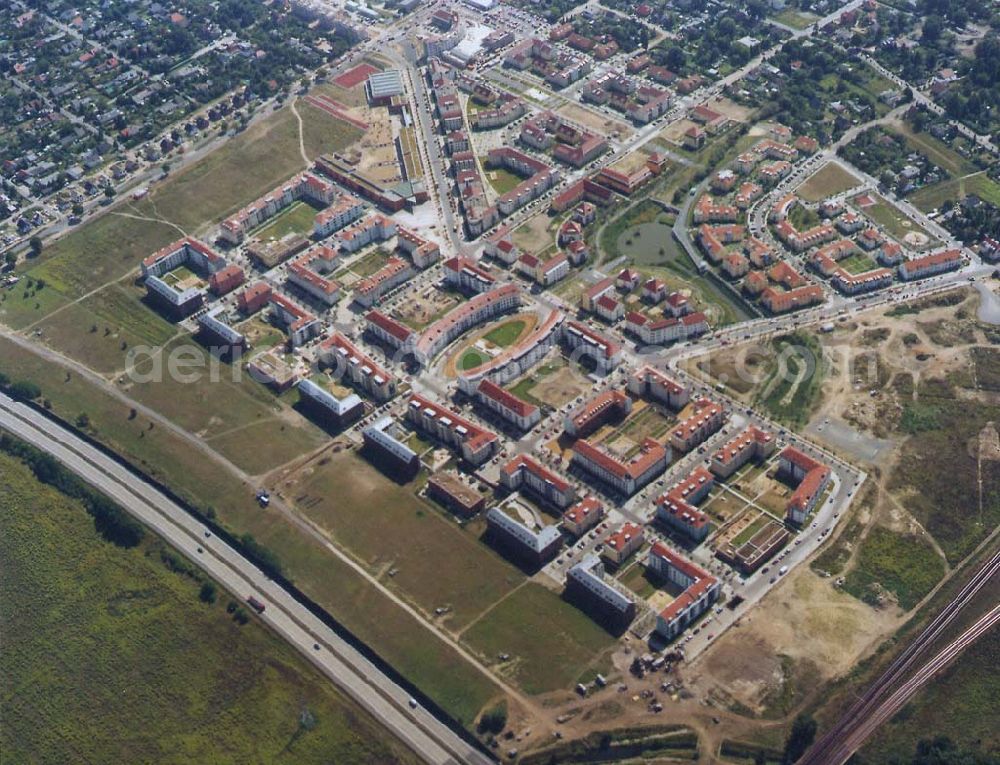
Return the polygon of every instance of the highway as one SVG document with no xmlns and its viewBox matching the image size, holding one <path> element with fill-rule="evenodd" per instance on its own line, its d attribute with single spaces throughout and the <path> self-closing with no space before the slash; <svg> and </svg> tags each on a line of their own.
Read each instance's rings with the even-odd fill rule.
<svg viewBox="0 0 1000 765">
<path fill-rule="evenodd" d="M 0 393 L 0 428 L 48 453 L 93 486 L 105 493 L 241 600 L 253 595 L 266 605 L 260 619 L 301 652 L 317 668 L 417 754 L 433 765 L 460 763 L 484 765 L 493 761 L 420 706 L 411 706 L 411 696 L 358 651 L 235 550 L 170 499 L 93 446 L 32 409 Z"/>
<path fill-rule="evenodd" d="M 995 624 L 1000 607 L 995 607 L 971 626 L 935 657 L 904 681 L 906 673 L 917 660 L 923 651 L 933 643 L 977 594 L 1000 570 L 1000 552 L 995 552 L 973 575 L 965 585 L 918 636 L 910 643 L 860 698 L 848 710 L 837 724 L 824 734 L 799 761 L 799 765 L 842 765 L 875 729 L 905 704 L 906 700 L 965 647 Z M 883 698 L 898 684 L 899 688 L 887 699 Z"/>
</svg>

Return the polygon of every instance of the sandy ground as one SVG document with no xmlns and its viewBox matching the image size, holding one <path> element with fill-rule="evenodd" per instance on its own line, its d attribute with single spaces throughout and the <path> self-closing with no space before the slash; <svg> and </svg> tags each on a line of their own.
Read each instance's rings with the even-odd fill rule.
<svg viewBox="0 0 1000 765">
<path fill-rule="evenodd" d="M 540 252 L 555 243 L 555 233 L 549 229 L 553 222 L 544 212 L 540 211 L 531 217 L 511 232 L 511 236 L 513 243 L 523 250 L 534 253 Z"/>
<path fill-rule="evenodd" d="M 680 145 L 683 141 L 685 132 L 690 128 L 697 125 L 694 121 L 687 119 L 683 119 L 669 125 L 659 134 L 661 138 L 674 145 Z"/>
<path fill-rule="evenodd" d="M 591 381 L 567 364 L 557 372 L 542 379 L 531 389 L 531 395 L 552 407 L 557 408 L 585 393 L 592 387 Z"/>
<path fill-rule="evenodd" d="M 849 671 L 859 657 L 880 642 L 882 636 L 896 627 L 899 621 L 898 614 L 887 609 L 878 612 L 834 587 L 831 580 L 821 578 L 806 567 L 800 566 L 797 573 L 785 581 L 741 622 L 740 626 L 727 632 L 697 665 L 692 680 L 707 693 L 714 691 L 722 698 L 728 697 L 758 713 L 767 712 L 772 696 L 787 693 L 801 700 L 816 681 L 832 679 Z"/>
<path fill-rule="evenodd" d="M 606 117 L 574 104 L 566 104 L 556 111 L 568 119 L 605 136 L 621 139 L 629 138 L 634 132 L 627 123 Z"/>
<path fill-rule="evenodd" d="M 969 289 L 962 304 L 926 309 L 917 314 L 888 318 L 883 308 L 842 324 L 820 339 L 832 362 L 809 433 L 853 461 L 879 468 L 870 476 L 870 488 L 848 512 L 861 524 L 861 533 L 848 547 L 853 552 L 874 525 L 905 533 L 922 532 L 919 523 L 905 510 L 905 502 L 886 491 L 901 440 L 885 426 L 899 416 L 899 403 L 891 382 L 899 375 L 938 377 L 968 366 L 970 347 L 989 344 L 975 320 L 981 297 Z M 807 566 L 799 566 L 758 606 L 687 669 L 688 688 L 696 695 L 729 709 L 775 718 L 788 716 L 829 680 L 845 675 L 903 623 L 906 615 L 890 603 L 877 610 L 840 591 L 833 579 L 819 576 Z M 1000 460 L 1000 438 L 996 423 L 987 423 L 979 435 L 979 449 L 985 460 Z M 716 371 L 732 365 L 734 349 L 728 349 L 712 362 Z M 764 497 L 755 497 L 757 504 L 764 505 Z M 836 536 L 848 525 L 841 524 Z"/>
</svg>

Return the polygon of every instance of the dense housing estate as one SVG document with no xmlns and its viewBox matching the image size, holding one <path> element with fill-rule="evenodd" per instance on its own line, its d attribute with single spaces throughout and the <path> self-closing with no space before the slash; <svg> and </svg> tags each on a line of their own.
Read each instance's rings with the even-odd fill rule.
<svg viewBox="0 0 1000 765">
<path fill-rule="evenodd" d="M 925 285 L 889 286 L 939 276 L 942 289 L 975 272 L 1000 249 L 990 237 L 968 249 L 947 235 L 961 204 L 925 218 L 871 181 L 882 177 L 833 158 L 828 142 L 861 121 L 852 103 L 825 104 L 821 115 L 787 115 L 795 131 L 773 121 L 773 100 L 800 97 L 793 72 L 821 68 L 813 54 L 835 57 L 814 27 L 798 34 L 727 8 L 692 9 L 686 3 L 562 7 L 466 0 L 429 7 L 407 0 L 377 10 L 357 1 L 323 12 L 297 0 L 267 15 L 308 18 L 311 35 L 287 41 L 289 53 L 324 45 L 352 19 L 363 18 L 380 46 L 400 15 L 413 29 L 390 70 L 376 48 L 364 45 L 350 65 L 331 49 L 328 67 L 298 100 L 366 133 L 352 146 L 341 145 L 226 219 L 189 227 L 215 236 L 211 245 L 186 235 L 142 260 L 143 298 L 220 357 L 271 388 L 256 393 L 311 420 L 299 455 L 257 478 L 292 503 L 314 501 L 296 475 L 353 466 L 396 484 L 383 500 L 370 485 L 372 506 L 403 498 L 391 520 L 417 553 L 456 558 L 452 572 L 475 572 L 474 582 L 433 581 L 412 566 L 420 556 L 371 551 L 386 534 L 330 534 L 330 543 L 361 562 L 380 559 L 378 573 L 421 620 L 519 687 L 544 655 L 546 634 L 521 636 L 540 645 L 533 655 L 511 638 L 508 609 L 531 607 L 565 649 L 566 613 L 582 634 L 579 608 L 605 628 L 556 657 L 569 662 L 599 644 L 585 666 L 551 676 L 582 677 L 597 665 L 610 676 L 577 685 L 583 720 L 612 693 L 632 662 L 637 713 L 661 711 L 667 681 L 683 687 L 682 674 L 646 679 L 643 672 L 695 661 L 728 626 L 747 624 L 759 598 L 822 543 L 865 474 L 767 418 L 779 411 L 770 400 L 711 369 L 702 353 L 726 363 L 754 337 L 780 346 L 792 328 L 820 321 L 833 333 L 878 290 L 880 303 L 929 291 Z M 253 67 L 255 53 L 238 40 L 208 49 L 153 82 L 178 80 L 217 56 Z M 298 128 L 303 156 L 317 141 L 305 110 L 279 112 L 289 83 L 264 83 L 277 113 Z M 503 734 L 533 756 L 528 707 L 519 705 Z M 843 98 L 869 110 L 859 67 L 840 63 L 837 76 L 853 74 Z M 815 192 L 814 173 L 835 163 L 847 177 L 838 192 Z M 717 16 L 755 27 L 717 46 Z M 865 29 L 852 27 L 835 52 L 847 60 Z M 869 3 L 857 18 L 895 19 L 898 12 Z M 184 30 L 184 9 L 164 9 L 170 28 Z M 525 34 L 539 11 L 561 19 Z M 92 35 L 84 10 L 66 24 Z M 412 502 L 430 541 L 408 522 Z M 864 57 L 888 45 L 865 38 Z M 678 164 L 700 173 L 693 189 Z M 544 702 L 564 705 L 557 688 Z M 469 565 L 470 549 L 488 557 Z M 985 189 L 994 179 L 976 172 Z"/>
</svg>

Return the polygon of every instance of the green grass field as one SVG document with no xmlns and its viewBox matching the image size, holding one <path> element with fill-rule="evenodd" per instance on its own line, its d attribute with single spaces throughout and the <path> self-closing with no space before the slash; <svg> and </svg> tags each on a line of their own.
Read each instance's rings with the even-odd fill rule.
<svg viewBox="0 0 1000 765">
<path fill-rule="evenodd" d="M 858 185 L 859 179 L 840 165 L 830 161 L 797 188 L 795 193 L 803 200 L 809 202 L 818 202 L 836 194 L 844 192 Z"/>
<path fill-rule="evenodd" d="M 20 329 L 41 319 L 70 302 L 64 295 L 46 284 L 39 290 L 36 280 L 29 278 L 22 278 L 16 286 L 0 288 L 0 322 L 14 329 Z"/>
<path fill-rule="evenodd" d="M 507 347 L 516 342 L 523 332 L 526 326 L 526 321 L 515 319 L 503 323 L 494 328 L 484 335 L 485 340 L 499 347 Z"/>
<path fill-rule="evenodd" d="M 876 194 L 872 194 L 877 203 L 865 208 L 861 211 L 876 223 L 883 227 L 888 234 L 898 240 L 903 240 L 906 234 L 913 232 L 923 233 L 930 239 L 923 249 L 936 245 L 936 241 L 931 235 L 883 198 Z"/>
<path fill-rule="evenodd" d="M 40 484 L 21 462 L 0 454 L 0 489 L 5 499 L 0 525 L 0 553 L 4 562 L 0 599 L 3 613 L 4 649 L 0 654 L 0 682 L 6 702 L 0 742 L 4 762 L 249 762 L 324 763 L 332 761 L 390 763 L 418 760 L 281 640 L 255 621 L 239 627 L 225 611 L 229 596 L 221 590 L 215 605 L 199 601 L 199 578 L 171 571 L 161 557 L 170 550 L 151 535 L 136 549 L 121 549 L 101 539 L 80 503 Z"/>
<path fill-rule="evenodd" d="M 773 16 L 773 19 L 778 22 L 794 29 L 805 29 L 820 18 L 814 14 L 800 11 L 792 8 L 788 8 Z"/>
<path fill-rule="evenodd" d="M 893 594 L 902 609 L 910 610 L 938 583 L 945 573 L 944 563 L 928 542 L 912 535 L 898 533 L 882 527 L 874 527 L 862 542 L 855 560 L 855 566 L 848 572 L 844 586 L 845 591 L 866 602 L 877 602 L 878 593 L 883 589 Z"/>
<path fill-rule="evenodd" d="M 388 253 L 380 249 L 375 249 L 359 258 L 338 274 L 338 276 L 350 272 L 361 278 L 369 276 L 373 274 L 383 267 L 387 262 L 389 257 Z"/>
<path fill-rule="evenodd" d="M 456 369 L 461 372 L 473 370 L 490 361 L 490 356 L 475 348 L 468 348 L 459 358 L 456 363 Z"/>
<path fill-rule="evenodd" d="M 792 208 L 789 214 L 789 222 L 800 231 L 804 231 L 820 223 L 820 218 L 817 212 L 800 204 L 796 204 Z"/>
<path fill-rule="evenodd" d="M 502 195 L 511 191 L 521 183 L 523 179 L 507 170 L 502 168 L 485 168 L 484 172 L 488 181 L 498 195 Z"/>
<path fill-rule="evenodd" d="M 306 202 L 295 202 L 265 223 L 250 235 L 263 240 L 280 240 L 291 234 L 304 235 L 308 236 L 312 231 L 317 209 Z"/>
<path fill-rule="evenodd" d="M 398 574 L 384 580 L 387 585 L 402 592 L 430 615 L 436 607 L 449 606 L 448 626 L 459 628 L 507 593 L 525 578 L 520 572 L 413 493 L 412 487 L 400 486 L 385 477 L 361 457 L 349 451 L 330 457 L 296 488 L 295 500 L 304 513 L 329 532 L 332 537 L 352 552 L 374 573 L 382 573 L 389 568 L 397 568 Z M 342 480 L 347 475 L 353 476 L 351 481 Z"/>
<path fill-rule="evenodd" d="M 122 284 L 113 284 L 46 318 L 39 325 L 45 343 L 99 372 L 108 373 L 124 369 L 128 365 L 127 355 L 138 346 L 158 347 L 166 343 L 178 332 L 177 328 L 141 301 L 144 292 L 140 289 Z"/>
<path fill-rule="evenodd" d="M 917 208 L 924 212 L 929 212 L 939 208 L 946 200 L 959 201 L 968 195 L 974 194 L 986 201 L 996 206 L 1000 206 L 1000 185 L 984 172 L 978 172 L 974 174 L 954 179 L 923 188 L 912 194 L 909 199 Z"/>
<path fill-rule="evenodd" d="M 863 273 L 877 268 L 877 264 L 868 255 L 857 253 L 839 261 L 839 265 L 845 269 L 848 273 L 855 274 Z"/>
<path fill-rule="evenodd" d="M 981 468 L 977 453 L 969 444 L 976 444 L 988 422 L 1000 422 L 1000 405 L 979 400 L 971 407 L 959 387 L 946 381 L 922 380 L 917 390 L 918 401 L 924 407 L 932 408 L 941 427 L 931 427 L 907 439 L 902 446 L 897 469 L 893 473 L 889 486 L 938 543 L 952 565 L 960 560 L 1000 523 L 1000 471 L 991 468 L 993 464 L 984 460 Z"/>
<path fill-rule="evenodd" d="M 932 162 L 942 168 L 952 177 L 964 176 L 977 171 L 975 164 L 929 133 L 918 133 L 913 131 L 910 126 L 904 122 L 894 127 L 894 132 L 901 134 L 912 149 L 925 155 Z"/>
<path fill-rule="evenodd" d="M 463 634 L 463 641 L 491 663 L 501 653 L 509 653 L 512 659 L 499 669 L 513 680 L 528 693 L 535 694 L 556 690 L 569 690 L 586 667 L 613 645 L 616 641 L 587 615 L 539 584 L 528 582 L 498 604 Z"/>
<path fill-rule="evenodd" d="M 242 483 L 218 464 L 165 428 L 159 427 L 78 375 L 0 338 L 0 370 L 13 378 L 37 381 L 55 413 L 72 422 L 82 411 L 88 414 L 94 436 L 133 464 L 164 483 L 195 506 L 213 511 L 219 521 L 238 535 L 249 533 L 278 556 L 287 575 L 307 594 L 463 724 L 470 725 L 480 710 L 500 693 L 499 689 L 449 646 L 329 552 L 324 545 L 274 513 L 262 512 L 253 500 L 253 487 Z"/>
</svg>

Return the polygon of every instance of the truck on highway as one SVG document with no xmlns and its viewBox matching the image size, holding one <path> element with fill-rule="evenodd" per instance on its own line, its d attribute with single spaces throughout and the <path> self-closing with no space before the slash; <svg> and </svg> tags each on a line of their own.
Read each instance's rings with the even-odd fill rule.
<svg viewBox="0 0 1000 765">
<path fill-rule="evenodd" d="M 265 609 L 265 605 L 258 599 L 254 596 L 247 596 L 247 601 L 248 605 L 252 608 L 259 614 L 263 613 Z"/>
</svg>

